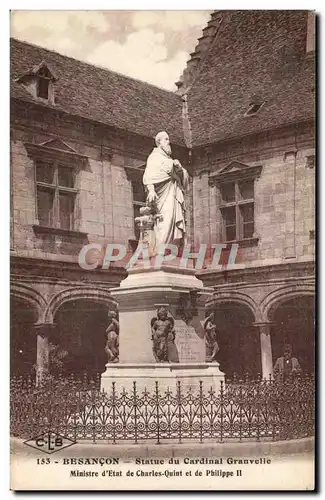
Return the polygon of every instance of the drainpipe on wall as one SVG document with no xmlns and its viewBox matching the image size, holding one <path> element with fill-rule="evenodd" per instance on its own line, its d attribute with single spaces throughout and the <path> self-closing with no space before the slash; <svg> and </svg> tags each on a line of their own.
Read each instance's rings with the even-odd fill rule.
<svg viewBox="0 0 325 500">
<path fill-rule="evenodd" d="M 191 125 L 189 117 L 188 107 L 187 94 L 182 95 L 182 113 L 183 131 L 185 143 L 186 145 L 189 149 L 189 156 L 191 159 L 192 138 L 192 134 Z"/>
<path fill-rule="evenodd" d="M 295 154 L 294 163 L 294 177 L 293 196 L 293 244 L 293 249 L 294 247 L 293 254 L 294 258 L 298 257 L 297 256 L 296 247 L 296 167 L 297 169 L 296 160 L 296 156 Z"/>
<path fill-rule="evenodd" d="M 293 218 L 288 220 L 288 215 L 287 214 L 286 227 L 286 245 L 284 251 L 285 252 L 284 257 L 286 259 L 294 259 L 297 257 L 296 246 L 296 180 L 297 158 L 297 151 L 296 132 L 295 134 L 295 145 L 294 150 L 286 151 L 284 155 L 284 161 L 289 163 L 287 168 L 290 166 L 293 170 L 289 169 L 292 171 L 293 193 L 293 197 L 292 201 L 293 205 Z M 292 251 L 288 250 L 288 248 L 292 248 Z"/>
<path fill-rule="evenodd" d="M 186 145 L 188 149 L 188 164 L 190 165 L 192 161 L 192 133 L 190 120 L 189 115 L 188 108 L 187 93 L 182 96 L 182 120 L 184 140 Z M 191 190 L 189 194 L 191 198 L 192 210 L 193 208 L 194 199 L 193 194 L 193 180 L 190 184 L 191 186 Z M 193 230 L 192 239 L 192 245 L 194 242 L 194 216 L 192 222 L 193 222 L 192 226 Z"/>
</svg>

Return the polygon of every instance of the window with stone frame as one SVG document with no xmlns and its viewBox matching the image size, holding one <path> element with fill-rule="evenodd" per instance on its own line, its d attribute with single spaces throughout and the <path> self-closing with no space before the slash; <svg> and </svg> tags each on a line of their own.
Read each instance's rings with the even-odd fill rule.
<svg viewBox="0 0 325 500">
<path fill-rule="evenodd" d="M 40 226 L 68 230 L 74 230 L 74 222 L 75 203 L 77 191 L 75 188 L 75 171 L 72 167 L 58 161 L 49 161 L 41 159 L 35 159 L 36 179 L 37 201 L 37 214 Z"/>
<path fill-rule="evenodd" d="M 228 242 L 237 241 L 254 238 L 254 178 L 249 178 L 222 182 L 219 184 L 220 198 L 220 207 L 222 227 L 222 242 Z"/>
</svg>

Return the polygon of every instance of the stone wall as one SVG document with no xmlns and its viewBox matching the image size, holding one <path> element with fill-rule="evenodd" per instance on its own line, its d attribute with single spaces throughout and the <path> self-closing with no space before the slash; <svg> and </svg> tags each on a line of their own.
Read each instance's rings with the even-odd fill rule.
<svg viewBox="0 0 325 500">
<path fill-rule="evenodd" d="M 136 149 L 136 138 L 114 132 L 100 130 L 84 120 L 73 124 L 70 117 L 52 119 L 50 110 L 41 114 L 32 109 L 28 117 L 14 107 L 11 138 L 12 229 L 11 248 L 15 255 L 39 258 L 76 261 L 81 247 L 88 242 L 127 244 L 129 238 L 134 238 L 132 186 L 125 167 L 142 166 L 152 147 L 152 140 L 139 137 Z M 190 190 L 186 197 L 189 241 L 196 246 L 201 243 L 221 243 L 221 220 L 217 197 L 217 187 L 209 184 L 209 175 L 220 170 L 235 159 L 252 166 L 262 165 L 261 177 L 255 182 L 255 229 L 259 244 L 240 249 L 238 261 L 255 263 L 294 258 L 314 259 L 315 203 L 315 170 L 310 159 L 315 153 L 313 128 L 311 123 L 268 133 L 194 150 L 192 165 L 188 166 L 185 149 L 174 147 L 175 154 L 188 169 L 191 176 Z M 78 173 L 76 183 L 79 192 L 75 209 L 75 230 L 86 234 L 88 238 L 41 237 L 34 232 L 33 225 L 37 223 L 34 162 L 28 156 L 25 146 L 26 142 L 40 144 L 57 137 L 81 154 L 88 158 L 87 164 Z"/>
<path fill-rule="evenodd" d="M 135 238 L 132 184 L 125 167 L 138 167 L 143 166 L 154 145 L 154 140 L 123 131 L 115 130 L 77 117 L 73 117 L 48 109 L 43 112 L 31 105 L 25 106 L 12 102 L 11 131 L 11 249 L 15 255 L 55 260 L 75 261 L 83 245 L 89 242 L 127 244 L 129 239 Z M 86 165 L 78 170 L 75 187 L 79 190 L 76 200 L 74 213 L 75 231 L 87 234 L 85 239 L 77 235 L 41 236 L 35 233 L 33 225 L 38 225 L 34 161 L 27 154 L 25 143 L 41 144 L 52 139 L 59 139 L 79 154 L 87 157 Z M 185 166 L 188 156 L 185 149 L 178 146 L 173 146 L 174 153 Z M 189 225 L 191 220 L 191 203 L 189 199 Z M 138 172 L 141 183 L 142 172 Z"/>
<path fill-rule="evenodd" d="M 255 230 L 258 241 L 257 245 L 240 248 L 237 262 L 252 262 L 262 261 L 266 264 L 270 261 L 294 258 L 303 259 L 314 259 L 315 245 L 313 234 L 315 227 L 315 168 L 313 164 L 315 149 L 312 127 L 277 132 L 252 139 L 248 138 L 239 141 L 217 146 L 213 149 L 198 150 L 194 156 L 193 207 L 193 223 L 194 243 L 222 243 L 221 228 L 222 221 L 218 204 L 217 187 L 209 184 L 209 175 L 222 169 L 234 159 L 251 166 L 262 165 L 261 175 L 255 182 Z"/>
<path fill-rule="evenodd" d="M 37 213 L 35 174 L 34 160 L 28 156 L 25 143 L 41 144 L 56 137 L 63 141 L 78 153 L 88 157 L 86 165 L 77 171 L 75 186 L 78 190 L 74 213 L 74 231 L 88 233 L 87 242 L 110 243 L 127 243 L 129 238 L 134 237 L 132 188 L 131 183 L 126 174 L 125 166 L 142 166 L 150 149 L 143 153 L 143 159 L 110 150 L 103 150 L 102 144 L 94 142 L 91 145 L 90 136 L 86 140 L 81 136 L 77 139 L 62 133 L 59 127 L 52 126 L 44 127 L 45 133 L 40 131 L 39 127 L 26 124 L 22 125 L 22 120 L 17 119 L 17 127 L 14 122 L 11 132 L 11 203 L 12 211 L 11 216 L 12 222 L 11 249 L 15 255 L 30 257 L 75 261 L 82 246 L 86 241 L 82 238 L 68 236 L 41 236 L 35 233 L 33 226 L 38 224 Z M 61 134 L 55 133 L 60 130 Z"/>
</svg>

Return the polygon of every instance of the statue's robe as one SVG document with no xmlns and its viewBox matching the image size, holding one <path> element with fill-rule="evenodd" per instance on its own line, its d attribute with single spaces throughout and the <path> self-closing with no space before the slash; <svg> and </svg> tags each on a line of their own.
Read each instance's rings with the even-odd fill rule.
<svg viewBox="0 0 325 500">
<path fill-rule="evenodd" d="M 156 204 L 157 212 L 162 216 L 162 220 L 157 219 L 155 226 L 156 243 L 156 247 L 160 244 L 181 244 L 185 238 L 185 210 L 184 193 L 188 187 L 188 175 L 186 170 L 182 167 L 182 173 L 176 173 L 172 158 L 165 154 L 163 150 L 159 148 L 155 148 L 148 158 L 143 178 L 144 185 L 147 186 L 152 184 L 158 197 Z"/>
</svg>

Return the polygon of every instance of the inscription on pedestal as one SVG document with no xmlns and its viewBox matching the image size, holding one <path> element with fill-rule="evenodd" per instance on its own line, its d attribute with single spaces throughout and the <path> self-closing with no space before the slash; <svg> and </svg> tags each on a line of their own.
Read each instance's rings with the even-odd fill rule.
<svg viewBox="0 0 325 500">
<path fill-rule="evenodd" d="M 180 320 L 175 320 L 175 326 L 174 326 L 176 334 L 175 343 L 177 347 L 179 355 L 179 359 L 180 363 L 192 362 L 205 362 L 205 347 L 204 338 L 202 339 L 197 333 L 194 327 L 190 325 L 187 325 L 184 321 Z"/>
</svg>

